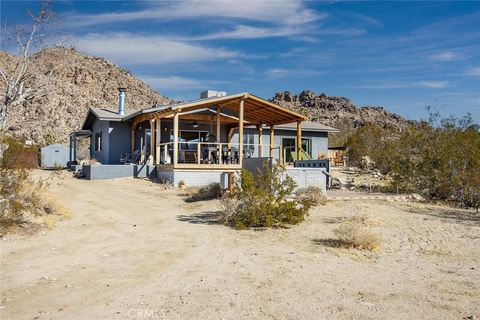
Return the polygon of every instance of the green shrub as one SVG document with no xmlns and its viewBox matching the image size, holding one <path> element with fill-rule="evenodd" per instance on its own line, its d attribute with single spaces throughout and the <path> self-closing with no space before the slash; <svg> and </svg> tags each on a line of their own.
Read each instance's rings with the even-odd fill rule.
<svg viewBox="0 0 480 320">
<path fill-rule="evenodd" d="M 478 126 L 473 123 L 470 114 L 462 118 L 441 118 L 438 113 L 432 113 L 429 120 L 411 126 L 403 132 L 394 132 L 374 126 L 370 126 L 358 129 L 350 138 L 348 143 L 350 159 L 355 163 L 359 164 L 362 157 L 367 156 L 373 161 L 373 166 L 392 177 L 392 187 L 398 191 L 419 193 L 428 198 L 452 201 L 478 209 L 480 205 L 480 135 Z"/>
<path fill-rule="evenodd" d="M 314 186 L 308 186 L 310 187 L 299 188 L 295 193 L 297 197 L 297 200 L 300 204 L 305 205 L 313 206 L 322 205 L 326 204 L 327 200 L 321 188 Z"/>
<path fill-rule="evenodd" d="M 219 183 L 212 182 L 212 183 L 207 184 L 199 188 L 186 199 L 187 202 L 193 202 L 207 200 L 215 199 L 219 198 L 222 194 Z"/>
<path fill-rule="evenodd" d="M 284 226 L 290 224 L 297 224 L 303 221 L 311 206 L 310 203 L 300 203 L 295 199 L 290 198 L 296 188 L 296 184 L 291 177 L 285 174 L 285 169 L 278 164 L 271 166 L 264 162 L 263 169 L 258 171 L 255 175 L 246 170 L 242 170 L 240 178 L 236 180 L 234 189 L 231 194 L 224 196 L 220 203 L 223 215 L 224 222 L 240 229 L 255 227 L 263 227 Z"/>
</svg>

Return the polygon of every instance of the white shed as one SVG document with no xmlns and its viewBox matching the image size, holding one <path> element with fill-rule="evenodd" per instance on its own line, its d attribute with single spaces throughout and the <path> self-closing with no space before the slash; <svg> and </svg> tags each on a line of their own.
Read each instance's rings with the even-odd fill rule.
<svg viewBox="0 0 480 320">
<path fill-rule="evenodd" d="M 69 160 L 69 149 L 67 146 L 60 144 L 54 144 L 41 148 L 41 167 L 47 169 L 62 168 L 66 168 Z"/>
</svg>

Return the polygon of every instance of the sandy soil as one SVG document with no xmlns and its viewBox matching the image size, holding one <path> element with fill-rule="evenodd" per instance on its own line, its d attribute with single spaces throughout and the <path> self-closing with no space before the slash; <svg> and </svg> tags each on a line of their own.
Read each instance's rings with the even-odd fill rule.
<svg viewBox="0 0 480 320">
<path fill-rule="evenodd" d="M 1 290 L 0 319 L 319 319 L 461 319 L 480 315 L 480 219 L 469 212 L 419 204 L 376 202 L 331 202 L 314 210 L 306 222 L 293 228 L 261 231 L 239 231 L 217 224 L 212 217 L 217 209 L 216 202 L 186 203 L 178 190 L 164 190 L 159 186 L 144 180 L 89 181 L 75 180 L 65 173 L 51 188 L 60 196 L 71 212 L 71 218 L 60 222 L 52 229 L 46 229 L 32 235 L 9 234 L 1 241 Z M 359 213 L 368 215 L 379 224 L 376 229 L 384 234 L 384 247 L 379 253 L 328 247 L 339 218 Z"/>
</svg>

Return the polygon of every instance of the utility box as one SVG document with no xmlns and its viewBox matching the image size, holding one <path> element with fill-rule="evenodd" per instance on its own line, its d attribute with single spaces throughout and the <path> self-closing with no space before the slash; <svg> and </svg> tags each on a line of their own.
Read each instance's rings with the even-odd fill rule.
<svg viewBox="0 0 480 320">
<path fill-rule="evenodd" d="M 66 168 L 69 161 L 69 151 L 70 153 L 69 147 L 61 144 L 54 144 L 41 148 L 41 168 L 47 169 Z"/>
</svg>

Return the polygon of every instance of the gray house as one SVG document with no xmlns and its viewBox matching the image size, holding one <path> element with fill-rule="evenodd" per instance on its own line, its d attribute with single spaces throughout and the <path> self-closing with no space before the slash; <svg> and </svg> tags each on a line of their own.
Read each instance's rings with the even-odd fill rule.
<svg viewBox="0 0 480 320">
<path fill-rule="evenodd" d="M 307 121 L 306 117 L 248 93 L 228 95 L 224 92 L 208 90 L 202 93 L 201 99 L 169 105 L 155 105 L 150 108 L 130 112 L 125 109 L 125 88 L 120 88 L 118 110 L 90 108 L 80 131 L 71 134 L 71 162 L 76 160 L 75 148 L 77 136 L 90 136 L 90 156 L 105 165 L 117 165 L 131 162 L 155 166 L 158 176 L 176 182 L 183 179 L 187 184 L 195 184 L 218 180 L 221 173 L 238 171 L 248 163 L 272 159 L 292 166 L 295 160 L 327 159 L 328 150 L 328 132 L 339 132 L 333 128 Z"/>
</svg>

